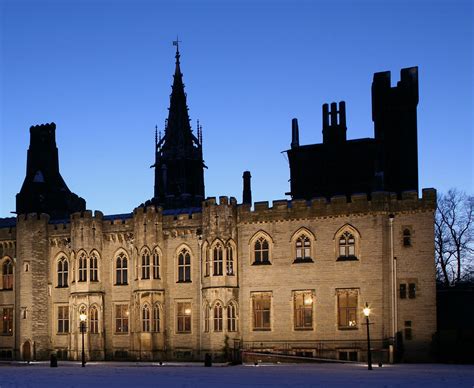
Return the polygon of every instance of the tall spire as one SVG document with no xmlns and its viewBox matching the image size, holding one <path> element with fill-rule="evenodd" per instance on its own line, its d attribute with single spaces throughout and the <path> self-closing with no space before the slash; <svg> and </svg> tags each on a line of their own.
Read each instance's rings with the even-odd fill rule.
<svg viewBox="0 0 474 388">
<path fill-rule="evenodd" d="M 199 138 L 194 135 L 191 128 L 186 95 L 184 91 L 183 75 L 180 68 L 179 38 L 172 44 L 177 47 L 175 57 L 176 61 L 168 117 L 166 121 L 164 137 L 158 141 L 154 166 L 155 170 L 155 189 L 153 202 L 166 208 L 178 208 L 200 206 L 204 196 L 204 189 L 202 149 Z"/>
</svg>

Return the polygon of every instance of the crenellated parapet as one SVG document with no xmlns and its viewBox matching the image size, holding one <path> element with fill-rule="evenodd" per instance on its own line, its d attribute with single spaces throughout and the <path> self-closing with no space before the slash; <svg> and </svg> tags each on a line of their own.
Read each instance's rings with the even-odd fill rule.
<svg viewBox="0 0 474 388">
<path fill-rule="evenodd" d="M 250 210 L 250 206 L 242 205 L 237 206 L 238 222 L 243 223 L 266 222 L 281 221 L 293 219 L 316 218 L 338 217 L 342 216 L 362 214 L 419 212 L 432 211 L 436 210 L 436 189 L 422 189 L 422 196 L 420 199 L 415 191 L 403 192 L 400 200 L 396 194 L 387 192 L 374 192 L 369 196 L 365 194 L 353 194 L 349 201 L 346 196 L 336 196 L 332 197 L 328 200 L 325 198 L 315 198 L 309 201 L 303 200 L 294 200 L 292 201 L 282 200 L 273 201 L 271 208 L 267 201 L 254 203 L 254 210 Z"/>
<path fill-rule="evenodd" d="M 203 202 L 202 212 L 203 236 L 210 241 L 218 237 L 225 240 L 231 238 L 236 239 L 237 201 L 234 197 L 220 196 L 218 204 L 215 197 L 210 197 Z"/>
</svg>

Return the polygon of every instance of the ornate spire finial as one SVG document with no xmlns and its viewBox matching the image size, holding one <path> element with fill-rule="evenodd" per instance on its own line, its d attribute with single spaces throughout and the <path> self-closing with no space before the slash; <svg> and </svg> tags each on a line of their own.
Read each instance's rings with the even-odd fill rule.
<svg viewBox="0 0 474 388">
<path fill-rule="evenodd" d="M 174 42 L 173 40 L 173 46 L 176 46 L 176 56 L 175 56 L 177 60 L 178 62 L 179 60 L 180 55 L 179 52 L 179 43 L 181 43 L 181 40 L 180 42 L 178 35 L 177 38 Z"/>
</svg>

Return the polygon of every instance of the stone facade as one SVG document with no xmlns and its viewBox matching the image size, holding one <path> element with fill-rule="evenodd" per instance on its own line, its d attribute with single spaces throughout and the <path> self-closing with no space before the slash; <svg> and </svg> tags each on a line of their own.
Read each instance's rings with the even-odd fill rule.
<svg viewBox="0 0 474 388">
<path fill-rule="evenodd" d="M 305 201 L 274 201 L 271 208 L 267 202 L 255 203 L 253 211 L 248 204 L 238 205 L 234 198 L 220 197 L 218 202 L 213 198 L 204 201 L 202 207 L 188 212 L 166 211 L 153 206 L 137 208 L 132 214 L 105 217 L 100 211 L 75 213 L 67 221 L 50 221 L 47 214 L 19 215 L 12 226 L 0 228 L 1 261 L 13 260 L 13 288 L 0 290 L 0 308 L 13 307 L 13 331 L 0 336 L 0 349 L 16 359 L 46 359 L 54 351 L 70 359 L 80 359 L 81 340 L 79 314 L 83 308 L 90 318 L 92 307 L 98 310 L 97 328 L 92 329 L 90 320 L 86 322 L 85 349 L 88 359 L 128 359 L 155 360 L 188 358 L 197 359 L 209 352 L 221 357 L 235 348 L 251 349 L 338 358 L 365 358 L 366 329 L 362 308 L 367 301 L 371 308 L 371 334 L 375 349 L 386 358 L 397 331 L 402 333 L 405 360 L 427 359 L 432 334 L 436 331 L 435 272 L 433 257 L 433 214 L 436 203 L 436 191 L 427 188 L 420 199 L 415 192 L 406 193 L 402 198 L 382 192 L 372 194 L 370 200 L 364 195 L 354 195 L 349 202 L 343 197 Z M 354 293 L 356 302 L 355 317 L 348 327 L 340 326 L 340 290 Z M 311 295 L 306 328 L 297 329 L 296 298 L 298 291 Z M 260 295 L 269 296 L 268 326 L 256 324 L 254 298 Z M 340 236 L 347 230 L 354 236 L 354 258 L 343 260 L 340 255 Z M 268 243 L 268 263 L 256 263 L 255 242 L 262 236 Z M 297 260 L 296 239 L 304 234 L 310 241 L 305 260 Z M 179 256 L 184 248 L 189 254 L 190 264 L 189 282 L 185 272 L 180 272 Z M 116 274 L 118 257 L 127 259 L 127 273 Z M 414 295 L 401 296 L 400 284 L 415 285 Z M 91 259 L 97 257 L 97 281 L 91 281 Z M 64 259 L 68 263 L 66 280 L 57 262 Z M 85 274 L 81 282 L 80 263 L 82 256 L 86 258 Z M 219 267 L 220 257 L 215 252 L 216 243 L 222 247 L 222 271 Z M 159 309 L 159 327 L 154 327 L 154 306 Z M 118 329 L 117 318 L 129 321 L 126 328 Z M 143 258 L 147 248 L 150 256 L 149 272 Z M 153 251 L 159 255 L 159 274 L 153 260 Z M 117 316 L 119 305 L 125 305 L 125 315 Z M 149 309 L 149 327 L 143 312 L 146 305 Z M 404 239 L 405 230 L 411 231 L 409 245 Z M 228 309 L 235 309 L 235 320 L 228 316 Z M 61 307 L 66 307 L 66 317 L 59 317 Z M 216 310 L 222 311 L 222 320 L 215 316 Z M 226 253 L 232 246 L 232 262 Z M 184 317 L 177 309 L 185 306 Z M 391 276 L 396 278 L 394 289 Z"/>
</svg>

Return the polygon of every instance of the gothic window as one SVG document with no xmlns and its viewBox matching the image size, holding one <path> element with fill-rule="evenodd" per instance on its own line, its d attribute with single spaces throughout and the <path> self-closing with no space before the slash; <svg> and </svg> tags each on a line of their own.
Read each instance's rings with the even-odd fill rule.
<svg viewBox="0 0 474 388">
<path fill-rule="evenodd" d="M 355 289 L 347 289 L 345 290 L 337 290 L 338 316 L 338 325 L 339 329 L 356 328 L 357 326 L 357 317 L 358 295 L 358 291 Z"/>
<path fill-rule="evenodd" d="M 142 309 L 142 331 L 145 332 L 150 332 L 150 310 L 148 306 L 149 305 L 144 305 Z"/>
<path fill-rule="evenodd" d="M 219 244 L 218 244 L 214 247 L 213 252 L 213 276 L 222 276 L 223 274 L 223 250 L 221 245 Z"/>
<path fill-rule="evenodd" d="M 9 336 L 13 335 L 13 307 L 4 307 L 2 313 L 2 335 L 6 335 Z"/>
<path fill-rule="evenodd" d="M 81 282 L 86 282 L 87 280 L 87 259 L 85 253 L 81 253 L 81 254 L 79 257 L 79 277 L 78 281 Z"/>
<path fill-rule="evenodd" d="M 89 329 L 90 333 L 98 333 L 99 320 L 98 319 L 98 310 L 96 306 L 92 306 L 90 309 L 89 318 Z"/>
<path fill-rule="evenodd" d="M 124 285 L 128 284 L 128 261 L 126 256 L 122 253 L 120 253 L 116 259 L 116 285 Z"/>
<path fill-rule="evenodd" d="M 271 330 L 271 293 L 253 293 L 252 297 L 253 317 L 253 330 Z"/>
<path fill-rule="evenodd" d="M 129 329 L 129 312 L 128 305 L 124 304 L 120 304 L 115 306 L 115 333 L 119 334 L 122 333 L 128 333 Z"/>
<path fill-rule="evenodd" d="M 97 282 L 98 280 L 98 258 L 96 253 L 94 252 L 93 252 L 90 257 L 89 260 L 89 267 L 90 281 L 93 282 Z"/>
<path fill-rule="evenodd" d="M 206 304 L 204 308 L 204 330 L 205 332 L 209 332 L 210 328 L 209 329 L 210 321 L 210 309 L 208 305 Z"/>
<path fill-rule="evenodd" d="M 155 304 L 153 308 L 152 327 L 152 331 L 155 332 L 160 332 L 160 306 L 157 304 Z"/>
<path fill-rule="evenodd" d="M 260 237 L 255 241 L 254 246 L 254 263 L 252 264 L 270 264 L 269 255 L 269 244 L 267 240 L 263 237 Z"/>
<path fill-rule="evenodd" d="M 410 299 L 414 299 L 416 296 L 416 283 L 409 283 L 408 286 L 408 296 Z"/>
<path fill-rule="evenodd" d="M 153 275 L 153 279 L 160 279 L 160 258 L 159 253 L 157 249 L 156 248 L 153 252 L 152 258 L 153 262 L 152 261 Z"/>
<path fill-rule="evenodd" d="M 357 260 L 355 249 L 356 241 L 354 235 L 347 230 L 340 235 L 338 240 L 339 250 L 339 255 L 338 260 Z"/>
<path fill-rule="evenodd" d="M 296 253 L 295 262 L 305 262 L 312 261 L 311 254 L 311 241 L 308 236 L 307 237 L 304 233 L 297 238 L 295 243 Z"/>
<path fill-rule="evenodd" d="M 407 297 L 407 287 L 405 283 L 401 283 L 399 286 L 399 293 L 400 299 L 406 299 Z"/>
<path fill-rule="evenodd" d="M 145 250 L 142 255 L 141 267 L 142 273 L 141 278 L 144 279 L 149 279 L 150 277 L 150 254 L 148 250 Z"/>
<path fill-rule="evenodd" d="M 234 274 L 234 253 L 233 246 L 230 244 L 227 245 L 226 254 L 226 274 L 230 276 L 233 276 Z"/>
<path fill-rule="evenodd" d="M 294 328 L 297 330 L 309 330 L 313 328 L 313 296 L 311 291 L 301 291 L 294 293 Z"/>
<path fill-rule="evenodd" d="M 227 310 L 227 329 L 229 332 L 233 332 L 237 331 L 237 312 L 236 305 L 232 302 L 228 305 Z"/>
<path fill-rule="evenodd" d="M 60 287 L 68 287 L 68 262 L 66 258 L 62 257 L 58 260 L 57 265 L 57 278 L 58 278 L 57 282 L 57 286 Z"/>
<path fill-rule="evenodd" d="M 205 276 L 210 276 L 210 259 L 209 250 L 206 246 L 205 251 Z"/>
<path fill-rule="evenodd" d="M 403 230 L 403 246 L 405 247 L 409 247 L 412 245 L 411 242 L 411 231 L 407 228 Z"/>
<path fill-rule="evenodd" d="M 57 315 L 57 332 L 60 333 L 68 333 L 69 331 L 69 306 L 58 306 Z"/>
<path fill-rule="evenodd" d="M 5 290 L 9 290 L 13 289 L 13 261 L 8 258 L 3 262 L 2 267 L 2 278 L 3 284 L 2 288 Z"/>
<path fill-rule="evenodd" d="M 188 250 L 184 248 L 180 252 L 178 256 L 178 282 L 190 282 L 191 280 L 191 258 L 190 254 Z"/>
<path fill-rule="evenodd" d="M 216 303 L 213 310 L 214 311 L 213 316 L 213 327 L 215 332 L 221 332 L 223 329 L 223 309 L 221 304 L 220 303 Z"/>
<path fill-rule="evenodd" d="M 177 305 L 177 333 L 191 333 L 191 302 L 178 302 Z"/>
</svg>

